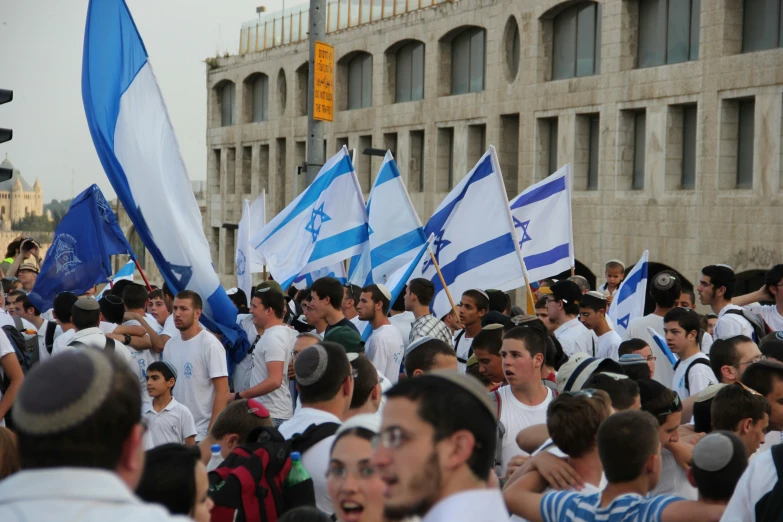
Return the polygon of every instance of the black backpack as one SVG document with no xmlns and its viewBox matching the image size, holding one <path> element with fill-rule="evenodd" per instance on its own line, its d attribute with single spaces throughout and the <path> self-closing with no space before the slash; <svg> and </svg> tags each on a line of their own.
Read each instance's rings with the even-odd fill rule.
<svg viewBox="0 0 783 522">
<path fill-rule="evenodd" d="M 298 506 L 315 506 L 315 496 L 312 478 L 291 488 L 285 488 L 284 484 L 292 465 L 290 453 L 296 450 L 302 454 L 319 442 L 334 434 L 339 426 L 336 422 L 309 426 L 302 434 L 297 434 L 290 440 L 285 440 L 276 428 L 257 428 L 249 434 L 245 443 L 236 447 L 218 468 L 209 473 L 210 496 L 215 504 L 211 512 L 211 522 L 276 522 L 285 511 Z"/>
<path fill-rule="evenodd" d="M 689 377 L 689 373 L 692 367 L 698 364 L 704 364 L 710 367 L 709 360 L 701 357 L 699 357 L 690 363 L 685 372 L 684 380 L 685 388 L 690 394 Z M 676 371 L 682 361 L 678 360 L 674 365 L 673 370 Z"/>
<path fill-rule="evenodd" d="M 15 326 L 5 325 L 2 328 L 6 336 L 14 349 L 18 360 L 22 369 L 25 374 L 29 371 L 33 364 L 37 359 L 37 350 L 31 349 L 21 332 Z M 2 389 L 4 394 L 9 383 L 8 378 L 6 375 L 3 380 Z M 37 348 L 37 338 L 34 338 L 35 344 L 35 348 Z"/>
<path fill-rule="evenodd" d="M 51 355 L 53 350 L 53 346 L 57 324 L 57 323 L 53 321 L 49 321 L 46 328 L 45 335 L 45 345 L 48 353 Z"/>
<path fill-rule="evenodd" d="M 767 334 L 771 333 L 771 330 L 759 315 L 746 309 L 743 308 L 739 310 L 735 309 L 726 310 L 726 314 L 738 315 L 746 319 L 750 324 L 753 330 L 753 341 L 758 344 Z"/>
</svg>

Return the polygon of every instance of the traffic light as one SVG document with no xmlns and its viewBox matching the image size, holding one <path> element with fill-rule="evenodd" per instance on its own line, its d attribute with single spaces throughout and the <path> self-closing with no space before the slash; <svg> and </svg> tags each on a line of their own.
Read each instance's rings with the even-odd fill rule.
<svg viewBox="0 0 783 522">
<path fill-rule="evenodd" d="M 0 89 L 0 105 L 10 102 L 13 98 L 13 90 Z M 11 140 L 13 136 L 13 131 L 10 129 L 0 128 L 0 143 L 4 143 Z M 5 181 L 11 178 L 13 174 L 12 169 L 0 167 L 0 182 Z"/>
</svg>

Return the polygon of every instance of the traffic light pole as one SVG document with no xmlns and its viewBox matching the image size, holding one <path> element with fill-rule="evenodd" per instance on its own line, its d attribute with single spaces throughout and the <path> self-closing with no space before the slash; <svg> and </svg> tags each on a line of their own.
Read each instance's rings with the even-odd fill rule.
<svg viewBox="0 0 783 522">
<path fill-rule="evenodd" d="M 315 65 L 315 52 L 316 42 L 324 40 L 326 30 L 326 9 L 325 0 L 310 0 L 309 21 L 309 65 L 308 88 L 308 128 L 306 181 L 305 186 L 309 186 L 315 178 L 325 161 L 323 139 L 323 122 L 314 119 L 314 87 Z"/>
</svg>

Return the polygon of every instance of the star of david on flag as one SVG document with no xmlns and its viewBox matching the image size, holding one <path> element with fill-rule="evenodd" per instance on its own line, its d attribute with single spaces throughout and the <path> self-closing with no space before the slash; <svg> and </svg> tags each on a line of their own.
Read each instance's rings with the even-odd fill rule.
<svg viewBox="0 0 783 522">
<path fill-rule="evenodd" d="M 322 203 L 317 209 L 313 208 L 310 220 L 305 228 L 305 231 L 310 232 L 312 236 L 312 242 L 314 243 L 317 241 L 321 228 L 325 222 L 332 220 L 324 211 L 324 207 L 325 203 Z"/>
</svg>

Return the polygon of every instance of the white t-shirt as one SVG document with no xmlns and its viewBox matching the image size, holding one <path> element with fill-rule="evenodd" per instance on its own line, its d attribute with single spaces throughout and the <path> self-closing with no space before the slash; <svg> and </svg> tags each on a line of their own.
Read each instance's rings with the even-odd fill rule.
<svg viewBox="0 0 783 522">
<path fill-rule="evenodd" d="M 726 314 L 730 310 L 743 310 L 738 305 L 728 304 L 718 314 L 718 318 L 714 330 L 714 335 L 715 339 L 725 339 L 739 335 L 744 335 L 752 339 L 754 331 L 750 323 L 742 316 L 735 313 Z"/>
<path fill-rule="evenodd" d="M 206 437 L 212 414 L 212 409 L 215 396 L 215 390 L 212 379 L 228 376 L 225 349 L 215 336 L 203 330 L 187 342 L 180 337 L 172 337 L 167 344 L 162 356 L 164 360 L 174 365 L 178 375 L 177 381 L 173 391 L 174 397 L 190 410 L 194 418 L 197 432 L 196 438 L 199 442 Z"/>
<path fill-rule="evenodd" d="M 755 455 L 739 480 L 732 496 L 721 519 L 721 522 L 756 522 L 756 509 L 758 502 L 774 488 L 779 480 L 772 456 L 771 451 L 764 451 Z"/>
<path fill-rule="evenodd" d="M 766 432 L 765 441 L 758 449 L 754 454 L 750 456 L 750 460 L 754 458 L 765 451 L 769 449 L 774 445 L 778 444 L 783 443 L 783 432 L 774 430 Z"/>
<path fill-rule="evenodd" d="M 455 343 L 454 344 L 458 359 L 467 360 L 472 344 L 474 338 L 468 338 L 466 333 L 462 333 L 462 335 L 458 334 L 454 339 Z M 467 364 L 462 362 L 458 362 L 458 372 L 465 373 L 467 369 Z"/>
<path fill-rule="evenodd" d="M 535 406 L 528 406 L 519 401 L 514 396 L 510 386 L 502 386 L 497 391 L 500 397 L 501 407 L 500 421 L 506 429 L 502 442 L 502 455 L 501 466 L 498 477 L 505 477 L 508 462 L 516 455 L 528 455 L 517 445 L 516 438 L 518 433 L 529 426 L 546 423 L 548 406 L 553 398 L 552 390 L 548 387 L 546 398 L 539 404 Z"/>
<path fill-rule="evenodd" d="M 403 341 L 399 332 L 393 325 L 384 325 L 373 331 L 368 340 L 365 347 L 366 355 L 375 366 L 377 370 L 381 373 L 393 383 L 398 382 L 400 365 L 402 361 L 404 353 L 404 346 Z"/>
<path fill-rule="evenodd" d="M 606 333 L 598 337 L 598 351 L 596 356 L 599 358 L 610 358 L 615 361 L 619 361 L 619 346 L 623 340 L 616 331 L 611 330 Z"/>
<path fill-rule="evenodd" d="M 716 384 L 717 380 L 709 364 L 709 358 L 703 353 L 699 351 L 687 359 L 680 360 L 674 373 L 671 389 L 677 392 L 682 400 L 698 394 L 708 386 L 712 384 Z M 685 380 L 685 373 L 689 366 L 688 379 L 689 389 L 686 389 Z M 691 365 L 696 359 L 704 359 L 707 364 L 698 363 Z"/>
<path fill-rule="evenodd" d="M 776 305 L 770 305 L 752 304 L 744 307 L 757 314 L 762 318 L 772 331 L 783 331 L 783 317 L 778 311 Z"/>
<path fill-rule="evenodd" d="M 183 444 L 188 437 L 196 435 L 196 430 L 192 414 L 186 407 L 172 398 L 171 402 L 159 412 L 155 411 L 151 401 L 142 403 L 142 414 L 148 425 L 143 441 L 144 449 L 148 450 L 160 445 L 168 443 L 174 443 Z"/>
<path fill-rule="evenodd" d="M 268 410 L 273 419 L 289 419 L 293 414 L 293 406 L 289 388 L 288 365 L 297 334 L 295 330 L 285 325 L 277 325 L 265 330 L 251 356 L 253 360 L 253 366 L 251 372 L 251 387 L 258 385 L 269 377 L 267 362 L 283 362 L 283 377 L 280 387 L 268 393 L 257 398 Z"/>
<path fill-rule="evenodd" d="M 63 353 L 69 350 L 80 349 L 71 345 L 69 344 L 77 341 L 88 347 L 104 350 L 106 343 L 106 336 L 99 328 L 93 327 L 78 331 L 73 330 L 73 334 L 68 342 L 62 346 L 57 353 Z M 134 364 L 129 350 L 122 342 L 114 341 L 115 348 L 114 353 L 116 358 L 123 360 L 136 374 L 139 366 Z M 55 355 L 54 346 L 52 355 Z M 64 333 L 58 340 L 65 335 Z"/>
<path fill-rule="evenodd" d="M 118 325 L 114 323 L 110 323 L 105 321 L 101 321 L 98 328 L 105 334 L 113 333 L 116 329 Z M 139 323 L 135 323 L 136 326 L 139 326 Z"/>
<path fill-rule="evenodd" d="M 655 489 L 649 492 L 648 497 L 653 497 L 659 495 L 673 495 L 681 497 L 687 500 L 698 500 L 698 490 L 689 483 L 686 472 L 676 461 L 672 453 L 668 449 L 662 449 L 661 470 L 659 481 Z"/>
<path fill-rule="evenodd" d="M 16 357 L 14 349 L 11 343 L 5 335 L 0 335 L 0 359 L 1 359 L 7 356 L 10 357 Z M 4 379 L 5 375 L 4 371 L 0 365 L 0 381 Z M 0 418 L 0 426 L 5 426 L 4 418 Z M 0 399 L 2 399 L 2 393 L 0 390 Z"/>
<path fill-rule="evenodd" d="M 134 370 L 139 378 L 142 391 L 142 401 L 146 401 L 151 400 L 146 389 L 146 372 L 147 366 L 152 363 L 158 361 L 160 358 L 158 353 L 151 349 L 143 350 L 138 350 L 128 345 L 128 349 L 136 367 Z M 130 320 L 123 323 L 123 326 L 142 326 L 137 320 Z"/>
<path fill-rule="evenodd" d="M 416 320 L 413 312 L 407 311 L 402 313 L 391 316 L 389 318 L 390 323 L 398 330 L 403 341 L 404 347 L 406 349 L 409 343 L 409 338 L 413 322 Z"/>
<path fill-rule="evenodd" d="M 647 330 L 648 326 L 662 336 L 664 335 L 664 324 L 663 317 L 654 314 L 650 314 L 643 317 L 631 320 L 623 338 L 625 340 L 636 338 L 643 340 L 650 346 L 653 356 L 657 357 L 653 379 L 667 387 L 671 386 L 674 373 L 673 369 L 666 356 L 657 345 L 652 337 Z"/>
<path fill-rule="evenodd" d="M 235 366 L 233 377 L 233 388 L 237 391 L 241 391 L 250 388 L 252 385 L 251 373 L 253 368 L 253 357 L 249 354 Z M 237 323 L 245 332 L 251 347 L 259 336 L 258 332 L 253 322 L 252 314 L 239 314 L 237 318 Z"/>
<path fill-rule="evenodd" d="M 574 318 L 564 323 L 555 330 L 555 336 L 561 344 L 565 353 L 570 356 L 582 352 L 594 356 L 598 349 L 598 343 L 594 332 L 588 329 L 576 318 Z"/>
<path fill-rule="evenodd" d="M 712 345 L 714 341 L 712 335 L 705 331 L 703 331 L 702 336 L 702 341 L 700 347 L 703 354 L 709 355 Z"/>
<path fill-rule="evenodd" d="M 39 362 L 43 362 L 49 359 L 54 352 L 54 343 L 52 347 L 52 354 L 49 353 L 46 347 L 46 340 L 45 338 L 49 323 L 49 320 L 44 320 L 37 332 L 39 347 Z M 54 331 L 54 342 L 63 333 L 62 329 L 58 323 Z"/>
<path fill-rule="evenodd" d="M 159 335 L 163 332 L 163 326 L 161 326 L 153 316 L 148 313 L 145 313 L 144 318 L 153 331 Z"/>
<path fill-rule="evenodd" d="M 55 339 L 53 345 L 52 356 L 62 353 L 73 338 L 76 332 L 77 331 L 73 328 L 64 332 Z"/>
</svg>

